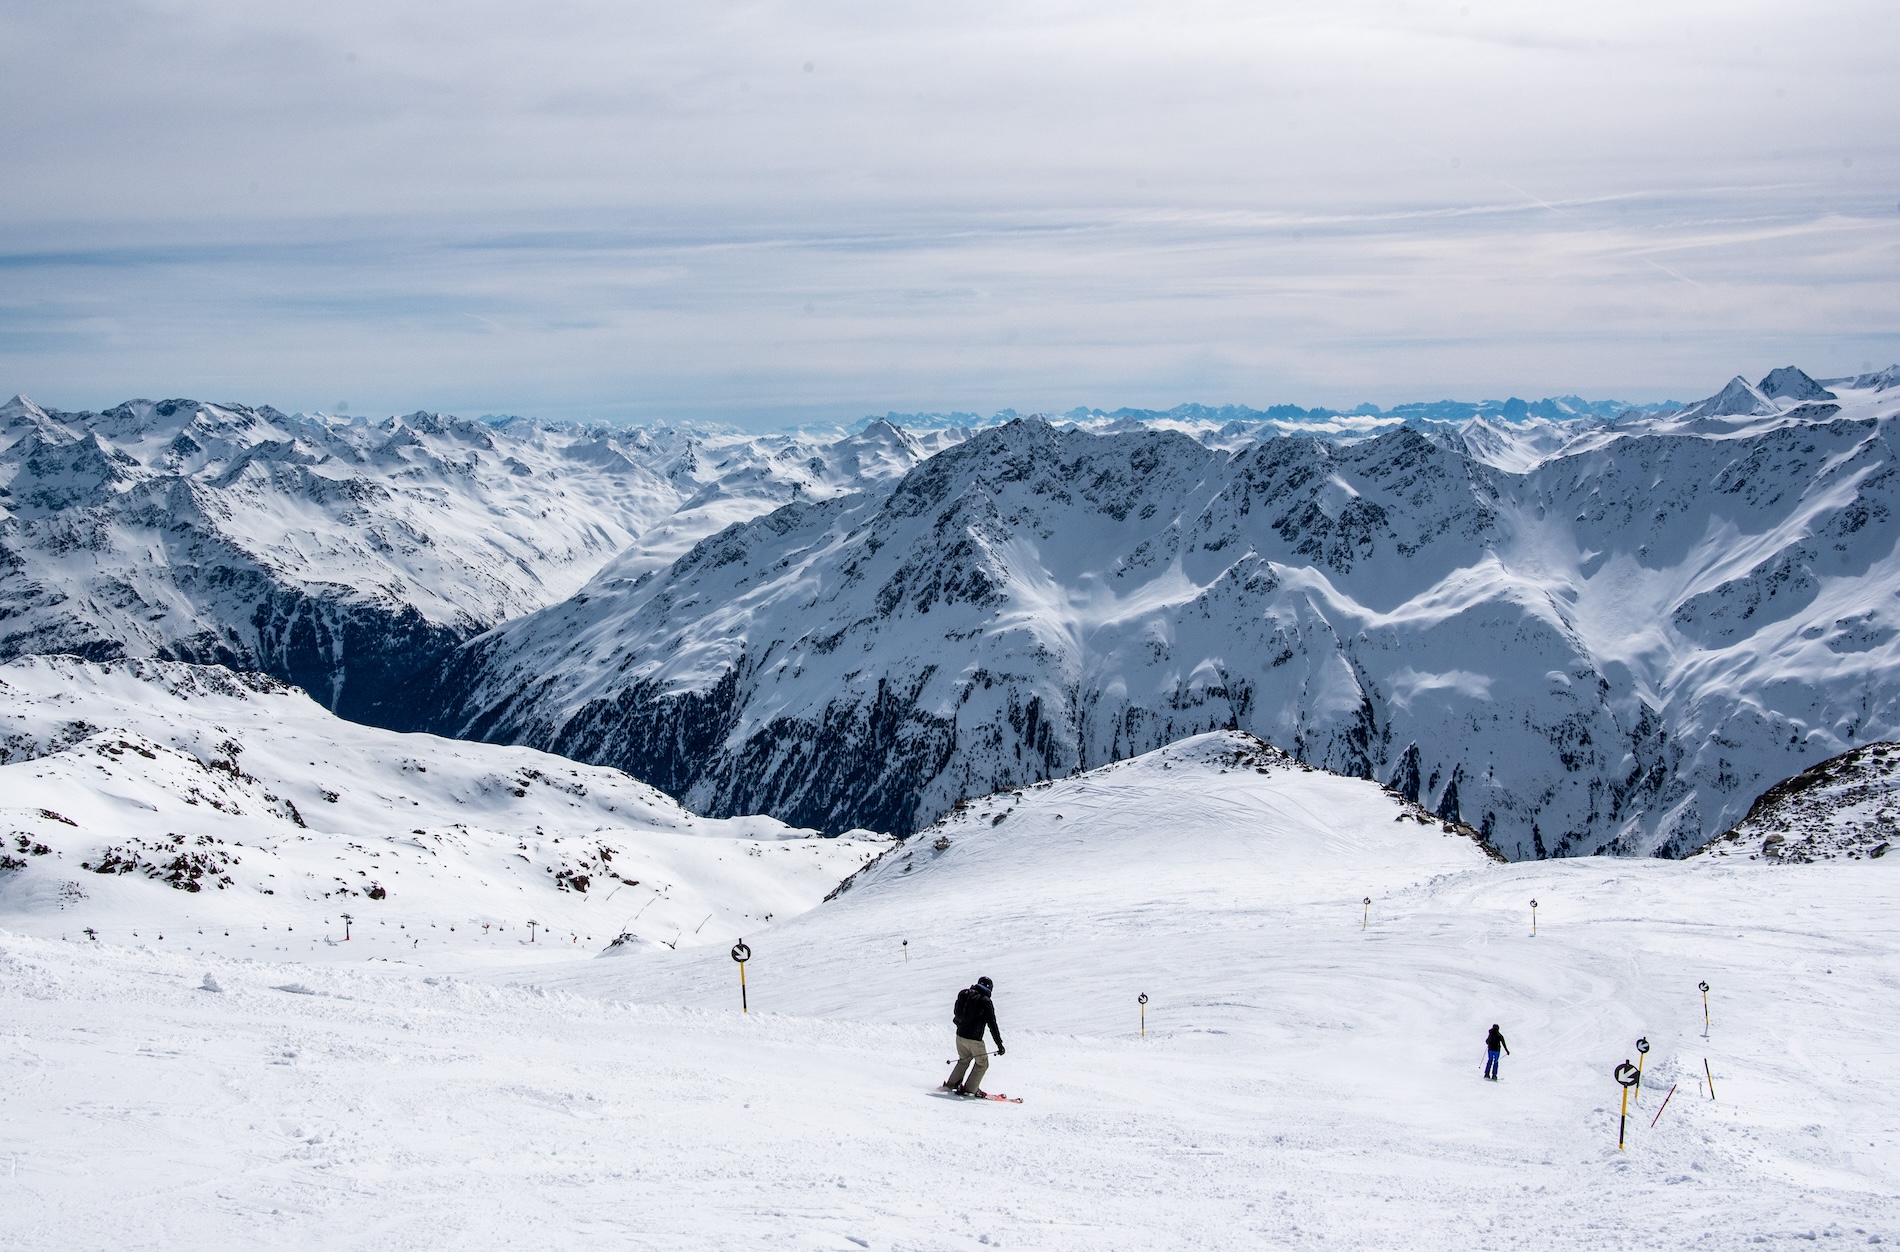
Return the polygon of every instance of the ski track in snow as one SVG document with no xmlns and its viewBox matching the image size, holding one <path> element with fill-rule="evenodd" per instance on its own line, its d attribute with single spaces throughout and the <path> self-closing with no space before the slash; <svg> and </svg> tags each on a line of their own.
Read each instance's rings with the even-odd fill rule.
<svg viewBox="0 0 1900 1252">
<path fill-rule="evenodd" d="M 322 948 L 321 963 L 248 960 L 246 954 L 0 932 L 0 1242 L 11 1248 L 441 1247 L 816 1248 L 1713 1248 L 1900 1239 L 1900 1085 L 1891 1068 L 1891 1024 L 1900 1018 L 1900 931 L 1891 908 L 1893 862 L 1575 861 L 1503 865 L 1370 784 L 1303 769 L 1241 737 L 1217 733 L 1062 782 L 974 801 L 864 870 L 837 899 L 753 937 L 746 1016 L 725 945 L 523 965 L 437 949 L 404 968 Z M 985 1081 L 1023 1106 L 929 1099 L 951 1052 L 950 998 L 980 972 L 994 976 L 1007 1051 Z M 1641 1033 L 1653 1042 L 1626 1152 L 1616 1151 L 1616 1065 Z M 1496 1020 L 1511 1042 L 1498 1085 L 1481 1081 L 1482 1034 Z M 1713 985 L 1711 1035 L 1704 1040 L 1698 979 Z M 1148 992 L 1148 1038 L 1138 1038 L 1136 993 Z"/>
</svg>

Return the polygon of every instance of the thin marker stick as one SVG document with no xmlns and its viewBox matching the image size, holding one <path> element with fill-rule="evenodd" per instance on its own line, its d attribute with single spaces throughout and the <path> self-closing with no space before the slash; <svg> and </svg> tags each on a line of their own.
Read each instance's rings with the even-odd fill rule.
<svg viewBox="0 0 1900 1252">
<path fill-rule="evenodd" d="M 1652 1120 L 1652 1130 L 1661 1116 L 1662 1111 L 1666 1109 L 1668 1103 L 1673 1094 L 1676 1089 L 1676 1083 L 1672 1085 L 1656 1115 Z"/>
</svg>

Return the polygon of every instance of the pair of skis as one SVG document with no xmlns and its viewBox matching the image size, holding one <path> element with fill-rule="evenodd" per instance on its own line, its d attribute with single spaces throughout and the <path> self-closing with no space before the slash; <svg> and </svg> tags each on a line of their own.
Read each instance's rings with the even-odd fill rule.
<svg viewBox="0 0 1900 1252">
<path fill-rule="evenodd" d="M 1017 1103 L 1023 1103 L 1022 1097 L 1009 1097 L 1005 1095 L 996 1093 L 984 1093 L 980 1095 L 967 1095 L 959 1091 L 938 1087 L 930 1093 L 934 1095 L 962 1100 L 967 1099 L 976 1099 L 1000 1102 Z"/>
</svg>

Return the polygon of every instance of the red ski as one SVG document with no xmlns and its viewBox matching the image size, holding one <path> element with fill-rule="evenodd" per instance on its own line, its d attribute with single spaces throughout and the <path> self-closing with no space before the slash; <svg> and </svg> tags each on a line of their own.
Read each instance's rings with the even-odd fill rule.
<svg viewBox="0 0 1900 1252">
<path fill-rule="evenodd" d="M 930 1094 L 948 1098 L 963 1099 L 980 1099 L 999 1102 L 1022 1103 L 1023 1099 L 1019 1097 L 1009 1097 L 1003 1094 L 991 1093 L 985 1093 L 980 1096 L 967 1096 L 960 1093 L 939 1087 L 932 1090 Z"/>
</svg>

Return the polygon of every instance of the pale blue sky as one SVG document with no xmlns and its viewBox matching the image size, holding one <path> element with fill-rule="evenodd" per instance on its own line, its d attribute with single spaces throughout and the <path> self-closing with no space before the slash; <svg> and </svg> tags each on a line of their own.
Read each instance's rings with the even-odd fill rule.
<svg viewBox="0 0 1900 1252">
<path fill-rule="evenodd" d="M 401 3 L 75 0 L 0 4 L 0 388 L 68 409 L 171 394 L 377 414 L 415 409 L 774 424 L 910 410 L 1376 402 L 1572 392 L 1637 400 L 1700 395 L 1782 363 L 1838 374 L 1900 359 L 1900 6 L 1876 3 L 896 4 Z"/>
</svg>

